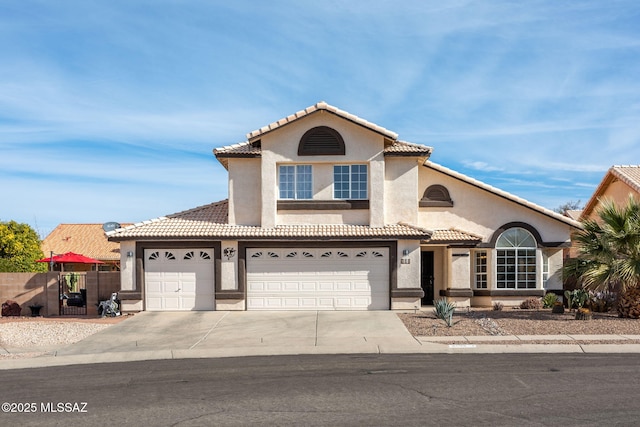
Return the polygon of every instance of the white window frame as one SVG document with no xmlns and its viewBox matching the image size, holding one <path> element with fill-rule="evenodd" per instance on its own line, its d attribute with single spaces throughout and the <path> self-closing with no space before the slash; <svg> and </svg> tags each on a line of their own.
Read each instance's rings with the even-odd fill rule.
<svg viewBox="0 0 640 427">
<path fill-rule="evenodd" d="M 542 281 L 543 287 L 546 287 L 548 281 L 550 276 L 549 274 L 550 262 L 549 258 L 549 254 L 548 252 L 543 250 L 542 253 Z"/>
<path fill-rule="evenodd" d="M 489 255 L 488 251 L 484 250 L 479 251 L 475 251 L 473 261 L 474 268 L 473 272 L 474 278 L 474 287 L 477 289 L 489 289 Z"/>
<path fill-rule="evenodd" d="M 278 166 L 278 198 L 281 200 L 311 200 L 313 197 L 313 167 L 309 164 L 287 164 Z M 284 173 L 285 169 L 294 171 L 285 175 L 292 177 L 292 182 L 283 181 Z M 291 189 L 282 187 L 285 183 L 293 185 Z M 306 179 L 308 175 L 308 182 Z"/>
<path fill-rule="evenodd" d="M 538 289 L 538 272 L 540 268 L 537 252 L 537 243 L 534 236 L 526 229 L 518 227 L 514 227 L 504 231 L 499 237 L 496 242 L 495 285 L 497 289 L 523 290 L 534 289 Z M 511 239 L 507 238 L 507 233 L 511 234 Z M 501 241 L 505 242 L 506 244 L 501 245 Z"/>
<path fill-rule="evenodd" d="M 341 164 L 333 166 L 333 198 L 336 200 L 368 200 L 369 171 L 368 164 Z M 338 173 L 337 168 L 346 169 L 347 173 L 342 173 L 343 176 L 347 175 L 347 180 L 340 180 L 336 179 L 337 173 Z M 353 179 L 364 176 L 365 180 L 364 183 L 358 179 Z M 342 184 L 342 186 L 346 186 L 346 188 L 337 188 L 338 184 Z M 360 169 L 364 167 L 364 172 Z"/>
</svg>

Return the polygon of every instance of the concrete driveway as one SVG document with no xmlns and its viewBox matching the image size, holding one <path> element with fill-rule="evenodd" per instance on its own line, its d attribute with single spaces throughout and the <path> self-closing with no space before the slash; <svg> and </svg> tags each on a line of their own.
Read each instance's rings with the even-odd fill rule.
<svg viewBox="0 0 640 427">
<path fill-rule="evenodd" d="M 326 311 L 224 312 L 142 312 L 81 341 L 58 350 L 56 356 L 112 354 L 123 353 L 138 353 L 143 358 L 190 357 L 208 357 L 281 354 L 386 353 L 414 351 L 422 346 L 411 335 L 393 311 L 366 311 L 358 312 Z"/>
</svg>

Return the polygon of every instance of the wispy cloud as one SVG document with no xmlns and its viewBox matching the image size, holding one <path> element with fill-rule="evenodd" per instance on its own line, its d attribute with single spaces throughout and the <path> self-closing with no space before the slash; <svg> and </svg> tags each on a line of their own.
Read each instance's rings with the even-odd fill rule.
<svg viewBox="0 0 640 427">
<path fill-rule="evenodd" d="M 11 191 L 12 206 L 2 206 L 0 216 L 30 222 L 37 211 L 40 222 L 85 221 L 97 212 L 120 222 L 142 214 L 152 217 L 187 208 L 189 204 L 226 197 L 226 173 L 210 153 L 214 147 L 243 141 L 246 133 L 314 103 L 323 100 L 399 133 L 402 139 L 435 147 L 433 160 L 549 207 L 569 200 L 584 199 L 612 164 L 640 163 L 640 55 L 639 4 L 633 0 L 564 2 L 537 0 L 530 2 L 457 0 L 438 3 L 418 1 L 349 1 L 299 2 L 294 0 L 213 2 L 152 0 L 89 2 L 26 0 L 0 4 L 0 151 L 0 182 Z M 57 188 L 74 182 L 91 202 L 71 211 L 56 203 Z"/>
</svg>

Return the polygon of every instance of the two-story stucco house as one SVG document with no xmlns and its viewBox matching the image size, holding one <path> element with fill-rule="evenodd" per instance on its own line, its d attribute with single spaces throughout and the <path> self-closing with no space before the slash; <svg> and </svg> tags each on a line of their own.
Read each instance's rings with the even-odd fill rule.
<svg viewBox="0 0 640 427">
<path fill-rule="evenodd" d="M 433 148 L 398 140 L 398 134 L 322 102 L 248 134 L 246 142 L 214 149 L 215 156 L 228 171 L 228 199 L 109 232 L 109 239 L 121 242 L 122 310 L 368 310 L 411 309 L 445 296 L 460 306 L 490 306 L 496 300 L 512 306 L 531 296 L 542 296 L 547 290 L 561 290 L 562 249 L 570 244 L 570 232 L 581 225 L 573 220 L 429 161 Z"/>
</svg>

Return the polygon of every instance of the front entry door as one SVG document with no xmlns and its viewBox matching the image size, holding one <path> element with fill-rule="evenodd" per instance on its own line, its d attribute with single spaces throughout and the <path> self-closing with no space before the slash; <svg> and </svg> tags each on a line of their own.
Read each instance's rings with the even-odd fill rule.
<svg viewBox="0 0 640 427">
<path fill-rule="evenodd" d="M 421 254 L 421 285 L 424 295 L 421 301 L 421 305 L 433 305 L 434 295 L 434 251 L 423 251 Z"/>
</svg>

